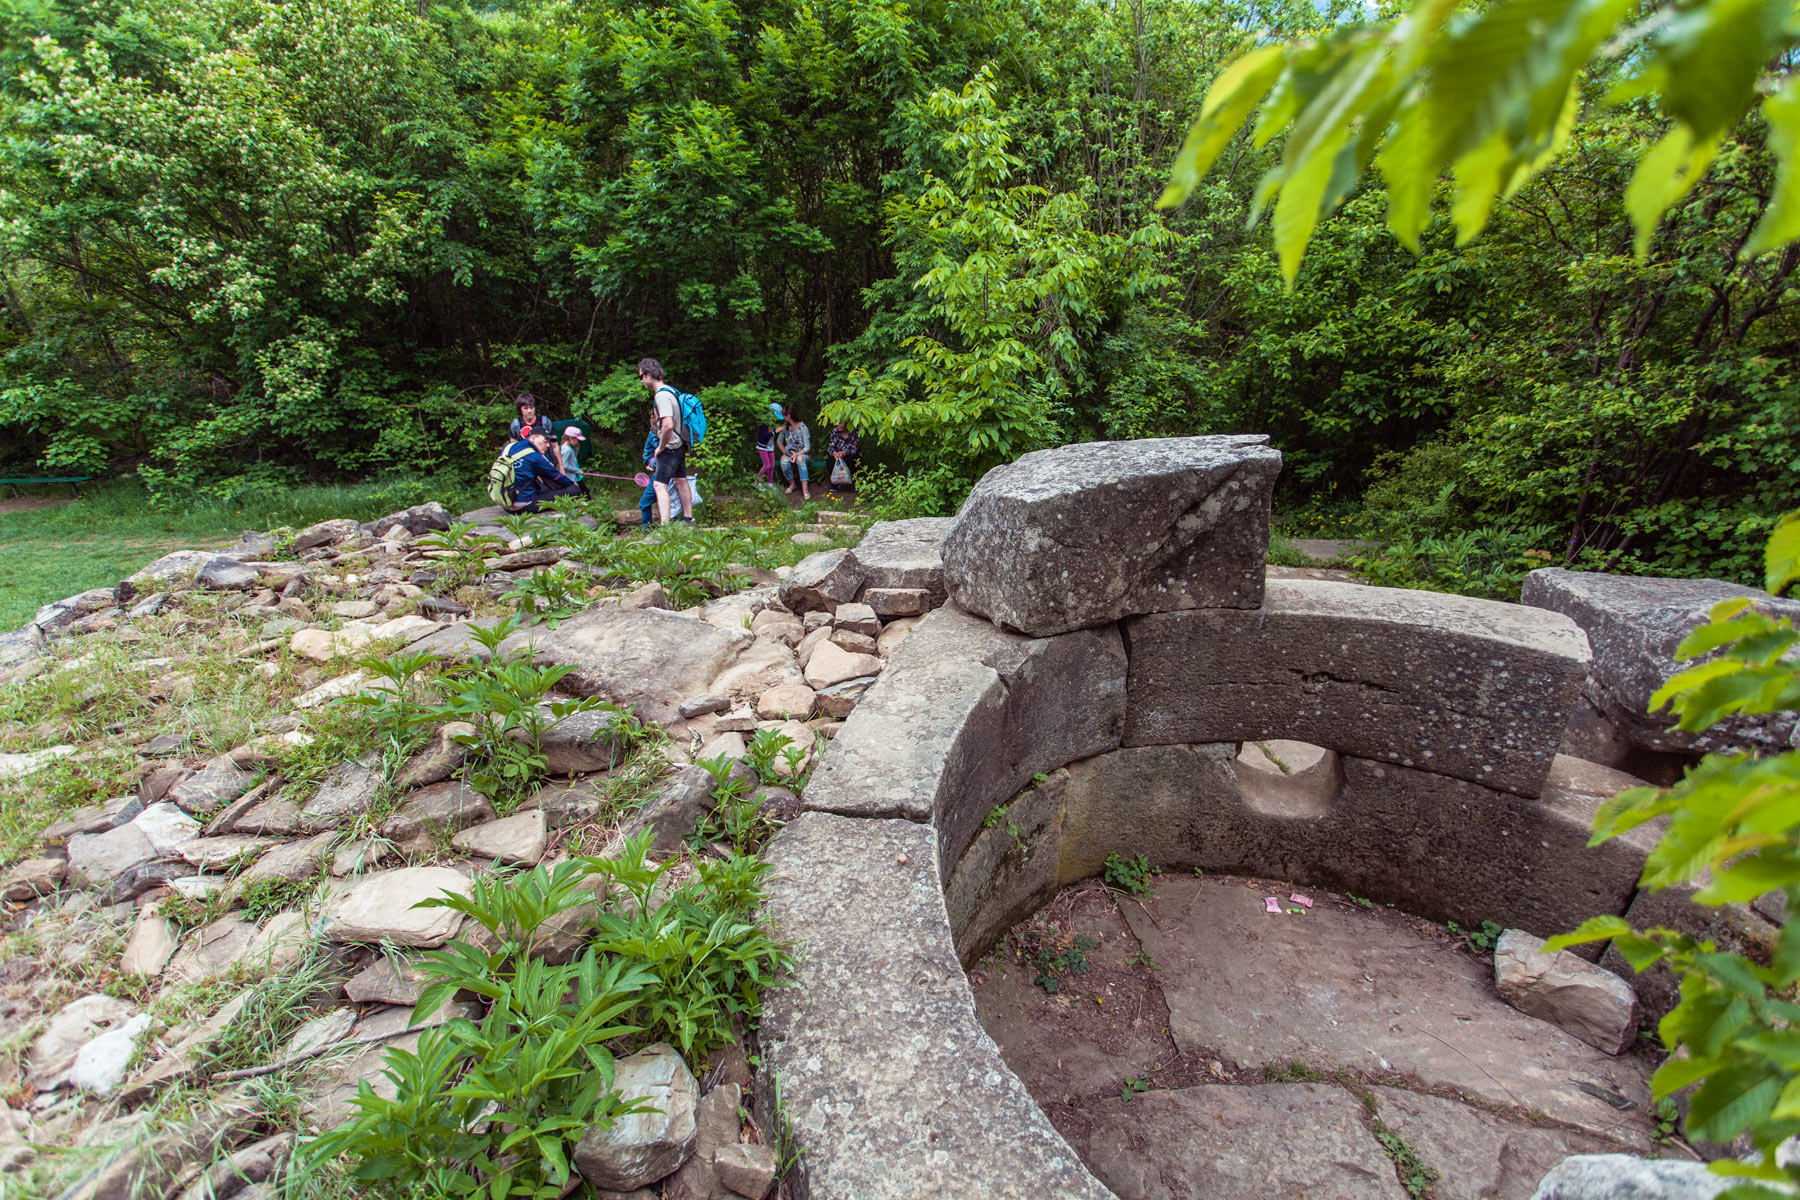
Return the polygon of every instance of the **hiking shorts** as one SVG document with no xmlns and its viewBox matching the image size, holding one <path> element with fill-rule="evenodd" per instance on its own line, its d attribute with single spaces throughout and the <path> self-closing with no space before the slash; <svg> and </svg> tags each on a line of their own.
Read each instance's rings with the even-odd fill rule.
<svg viewBox="0 0 1800 1200">
<path fill-rule="evenodd" d="M 655 460 L 654 483 L 669 485 L 673 479 L 686 476 L 686 462 L 687 446 L 683 445 L 674 449 L 665 449 L 659 452 Z"/>
</svg>

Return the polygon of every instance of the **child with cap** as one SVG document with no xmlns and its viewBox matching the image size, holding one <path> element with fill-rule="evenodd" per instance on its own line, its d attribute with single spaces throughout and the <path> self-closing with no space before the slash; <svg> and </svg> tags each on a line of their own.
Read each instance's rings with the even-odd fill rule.
<svg viewBox="0 0 1800 1200">
<path fill-rule="evenodd" d="M 585 440 L 585 436 L 577 426 L 570 425 L 562 432 L 559 450 L 563 474 L 573 481 L 580 482 L 583 474 L 578 462 L 578 453 L 581 443 Z"/>
</svg>

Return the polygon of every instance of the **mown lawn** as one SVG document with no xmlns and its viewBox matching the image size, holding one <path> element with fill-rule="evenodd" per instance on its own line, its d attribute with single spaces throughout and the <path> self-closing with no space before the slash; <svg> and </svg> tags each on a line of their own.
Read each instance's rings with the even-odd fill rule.
<svg viewBox="0 0 1800 1200">
<path fill-rule="evenodd" d="M 143 488 L 123 482 L 92 489 L 78 500 L 40 508 L 0 513 L 0 630 L 13 630 L 29 620 L 41 605 L 88 588 L 110 586 L 169 549 L 214 547 L 233 540 L 243 531 L 303 526 L 336 516 L 367 520 L 408 505 L 436 498 L 454 513 L 487 503 L 474 481 L 405 479 L 352 485 L 299 487 L 272 497 L 233 503 L 198 501 L 176 508 L 155 508 Z"/>
</svg>

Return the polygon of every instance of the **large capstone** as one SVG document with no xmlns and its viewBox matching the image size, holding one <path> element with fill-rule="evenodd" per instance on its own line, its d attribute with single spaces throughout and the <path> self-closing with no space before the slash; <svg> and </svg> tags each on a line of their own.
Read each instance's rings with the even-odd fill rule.
<svg viewBox="0 0 1800 1200">
<path fill-rule="evenodd" d="M 1531 572 L 1523 587 L 1522 603 L 1564 614 L 1586 632 L 1594 657 L 1585 697 L 1633 744 L 1647 750 L 1685 752 L 1778 752 L 1800 743 L 1800 719 L 1793 712 L 1756 716 L 1728 716 L 1705 731 L 1689 733 L 1674 729 L 1675 715 L 1667 708 L 1651 714 L 1649 698 L 1670 676 L 1691 663 L 1676 658 L 1676 649 L 1689 632 L 1708 621 L 1710 608 L 1724 600 L 1749 598 L 1765 613 L 1800 621 L 1800 600 L 1778 600 L 1761 591 L 1716 580 L 1621 576 L 1546 568 Z"/>
<path fill-rule="evenodd" d="M 1128 615 L 1200 608 L 1254 609 L 1262 602 L 1272 490 L 1282 459 L 1261 434 L 1085 443 L 1032 453 L 987 473 L 972 492 L 941 545 L 950 596 L 964 609 L 1037 637 L 1102 624 Z"/>
<path fill-rule="evenodd" d="M 1474 598 L 1326 581 L 1270 580 L 1263 608 L 1253 612 L 1220 609 L 1142 616 L 1125 623 L 1131 662 L 1126 745 L 1290 739 L 1530 796 L 1538 795 L 1586 674 L 1589 646 L 1579 627 L 1559 614 Z"/>
</svg>

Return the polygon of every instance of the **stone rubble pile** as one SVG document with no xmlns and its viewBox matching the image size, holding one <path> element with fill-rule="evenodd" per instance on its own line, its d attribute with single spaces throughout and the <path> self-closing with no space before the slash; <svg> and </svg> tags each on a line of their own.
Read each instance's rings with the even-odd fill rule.
<svg viewBox="0 0 1800 1200">
<path fill-rule="evenodd" d="M 360 1082 L 392 1091 L 382 1072 L 386 1050 L 417 1044 L 406 1020 L 424 982 L 411 957 L 466 933 L 459 912 L 416 904 L 447 893 L 467 896 L 479 871 L 553 861 L 570 852 L 601 813 L 599 790 L 627 755 L 603 710 L 577 714 L 551 727 L 543 742 L 551 778 L 517 813 L 505 817 L 457 776 L 473 726 L 451 723 L 391 774 L 377 757 L 331 764 L 320 784 L 302 789 L 279 775 L 282 754 L 311 743 L 305 716 L 334 701 L 383 685 L 347 660 L 369 646 L 398 646 L 448 660 L 477 654 L 467 609 L 425 594 L 436 560 L 415 539 L 450 526 L 451 514 L 430 503 L 371 522 L 327 521 L 300 531 L 282 559 L 272 538 L 255 534 L 222 551 L 169 553 L 120 584 L 46 606 L 26 629 L 0 637 L 0 682 L 80 668 L 69 652 L 89 637 L 134 641 L 132 625 L 158 615 L 199 637 L 225 631 L 216 615 L 188 615 L 186 597 L 208 594 L 207 609 L 261 635 L 238 653 L 251 671 L 285 648 L 305 689 L 255 739 L 204 759 L 177 737 L 140 743 L 143 770 L 135 791 L 73 812 L 45 831 L 40 852 L 5 869 L 0 894 L 15 907 L 14 925 L 116 933 L 114 968 L 145 996 L 211 981 L 273 977 L 292 970 L 316 943 L 331 949 L 338 972 L 323 1011 L 296 1034 L 285 1051 L 354 1042 L 356 1053 L 319 1058 L 307 1111 L 314 1129 L 345 1120 Z M 775 572 L 757 571 L 758 585 L 676 613 L 655 583 L 597 603 L 556 627 L 523 628 L 501 650 L 571 667 L 564 693 L 608 699 L 667 732 L 668 781 L 606 844 L 650 831 L 653 858 L 679 853 L 712 804 L 713 778 L 692 762 L 721 755 L 740 760 L 764 730 L 787 736 L 802 757 L 777 771 L 805 770 L 917 623 L 945 594 L 933 541 L 902 525 L 874 528 L 866 564 L 832 551 Z M 179 1081 L 195 1079 L 245 1003 L 242 994 L 211 1016 L 165 1027 L 144 1004 L 93 993 L 45 1011 L 0 1007 L 0 1028 L 31 1028 L 23 1109 L 0 1108 L 0 1182 L 33 1159 L 28 1143 L 77 1134 L 102 1100 L 118 1113 L 81 1137 L 121 1136 L 146 1103 Z M 656 1045 L 620 1064 L 620 1078 L 652 1097 L 685 1099 L 581 1144 L 580 1169 L 595 1186 L 627 1194 L 675 1177 L 692 1197 L 765 1196 L 779 1171 L 770 1148 L 740 1141 L 740 1090 L 752 1082 L 742 1063 L 704 1093 L 674 1050 Z M 246 1144 L 235 1123 L 194 1137 L 167 1173 L 171 1195 L 231 1177 L 214 1195 L 268 1196 L 294 1138 Z M 484 585 L 497 594 L 560 554 L 528 549 L 493 559 Z M 80 747 L 0 757 L 0 771 L 28 775 Z M 752 792 L 778 820 L 798 813 L 794 792 L 758 784 Z M 285 885 L 301 885 L 281 912 L 241 905 Z M 153 695 L 180 690 L 180 663 L 170 660 L 149 684 Z M 211 919 L 192 929 L 170 912 L 203 904 Z M 865 580 L 877 582 L 885 615 L 857 600 Z M 441 1009 L 431 1022 L 481 1013 L 464 1000 Z M 81 1200 L 127 1194 L 89 1186 Z M 732 776 L 757 781 L 742 760 Z M 298 898 L 322 879 L 310 905 Z"/>
</svg>

